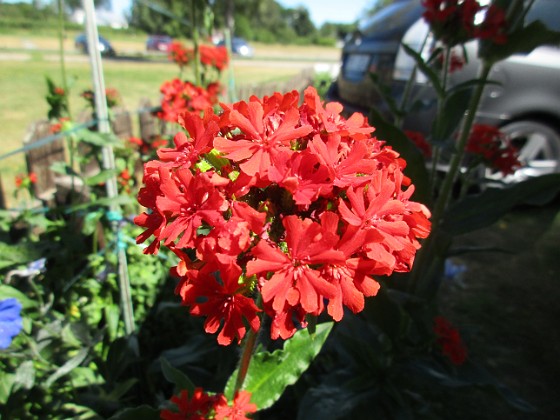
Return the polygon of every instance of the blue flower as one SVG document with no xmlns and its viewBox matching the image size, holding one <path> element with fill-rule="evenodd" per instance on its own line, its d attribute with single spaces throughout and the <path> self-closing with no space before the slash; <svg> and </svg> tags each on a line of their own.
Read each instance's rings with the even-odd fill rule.
<svg viewBox="0 0 560 420">
<path fill-rule="evenodd" d="M 21 307 L 22 307 L 19 301 L 14 298 L 9 298 L 4 300 L 0 300 L 0 349 L 6 349 L 11 344 L 12 338 L 18 334 L 22 328 L 22 320 L 20 315 Z"/>
</svg>

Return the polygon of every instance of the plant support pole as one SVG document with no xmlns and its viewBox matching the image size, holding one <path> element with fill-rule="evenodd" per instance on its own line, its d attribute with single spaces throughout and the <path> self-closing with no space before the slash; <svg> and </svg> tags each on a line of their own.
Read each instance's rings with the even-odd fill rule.
<svg viewBox="0 0 560 420">
<path fill-rule="evenodd" d="M 86 18 L 86 29 L 95 103 L 95 110 L 98 122 L 98 131 L 102 134 L 111 134 L 109 119 L 102 65 L 98 39 L 99 37 L 96 24 L 95 12 L 93 0 L 82 0 Z M 126 334 L 131 335 L 135 329 L 130 286 L 125 249 L 120 243 L 119 223 L 122 218 L 120 206 L 112 200 L 108 217 L 117 240 L 118 270 L 119 287 Z M 105 145 L 102 150 L 103 169 L 115 172 L 115 163 L 112 145 Z M 116 176 L 114 174 L 105 182 L 108 199 L 115 199 L 118 193 Z"/>
</svg>

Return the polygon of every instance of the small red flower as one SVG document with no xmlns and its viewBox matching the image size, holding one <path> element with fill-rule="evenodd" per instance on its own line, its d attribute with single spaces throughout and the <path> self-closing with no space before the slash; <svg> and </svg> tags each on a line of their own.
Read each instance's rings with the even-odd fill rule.
<svg viewBox="0 0 560 420">
<path fill-rule="evenodd" d="M 216 409 L 215 420 L 251 420 L 247 415 L 257 412 L 257 406 L 250 402 L 251 393 L 247 391 L 238 391 L 235 396 L 231 406 L 227 404 L 227 400 L 224 405 L 224 403 L 216 405 Z"/>
<path fill-rule="evenodd" d="M 174 411 L 167 409 L 160 411 L 160 418 L 164 420 L 204 420 L 208 419 L 219 397 L 217 396 L 211 396 L 204 392 L 202 388 L 196 388 L 193 393 L 192 397 L 189 397 L 189 392 L 186 390 L 182 390 L 178 396 L 172 396 L 170 400 L 176 407 L 178 411 Z"/>
<path fill-rule="evenodd" d="M 59 87 L 55 87 L 54 90 L 54 94 L 58 95 L 59 96 L 64 96 L 65 94 L 65 90 L 63 88 Z"/>
<path fill-rule="evenodd" d="M 443 354 L 448 357 L 453 364 L 457 365 L 461 365 L 466 361 L 467 355 L 467 350 L 463 342 L 459 333 L 448 320 L 441 316 L 434 318 L 434 332 L 437 337 L 437 342 L 441 349 Z"/>
<path fill-rule="evenodd" d="M 501 45 L 507 43 L 507 25 L 505 12 L 499 7 L 492 3 L 488 9 L 484 20 L 478 29 L 477 36 L 481 39 L 487 39 L 496 44 Z"/>
<path fill-rule="evenodd" d="M 205 316 L 206 320 L 204 324 L 205 331 L 210 334 L 216 333 L 222 327 L 217 340 L 220 345 L 229 345 L 235 338 L 239 344 L 246 331 L 244 319 L 253 331 L 257 331 L 260 326 L 260 320 L 258 316 L 259 310 L 252 298 L 244 295 L 250 293 L 250 289 L 241 282 L 241 269 L 235 264 L 215 264 L 216 271 L 212 273 L 209 264 L 200 270 L 188 270 L 175 290 L 181 296 L 183 304 L 190 307 L 190 314 L 197 316 Z"/>
<path fill-rule="evenodd" d="M 501 132 L 497 127 L 481 124 L 475 124 L 472 128 L 466 147 L 466 151 L 482 159 L 485 164 L 494 169 L 501 171 L 503 175 L 511 174 L 518 168 L 522 166 L 517 157 L 518 151 L 510 142 L 506 135 Z"/>
<path fill-rule="evenodd" d="M 181 68 L 188 64 L 192 60 L 193 54 L 193 50 L 187 49 L 181 42 L 177 41 L 173 41 L 169 47 L 168 52 L 168 56 L 170 60 L 175 62 Z"/>
<path fill-rule="evenodd" d="M 432 154 L 431 144 L 426 140 L 422 133 L 415 131 L 409 130 L 405 130 L 406 135 L 418 148 L 421 152 L 426 158 L 430 158 Z"/>
</svg>

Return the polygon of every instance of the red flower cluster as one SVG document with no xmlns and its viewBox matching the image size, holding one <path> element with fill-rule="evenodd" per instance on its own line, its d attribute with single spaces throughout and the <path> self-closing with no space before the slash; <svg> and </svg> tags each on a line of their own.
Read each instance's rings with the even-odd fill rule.
<svg viewBox="0 0 560 420">
<path fill-rule="evenodd" d="M 28 188 L 31 184 L 35 184 L 37 181 L 37 175 L 33 172 L 31 172 L 27 175 L 21 175 L 23 174 L 16 175 L 15 180 L 15 184 L 18 189 L 21 188 Z"/>
<path fill-rule="evenodd" d="M 173 41 L 169 47 L 168 52 L 168 56 L 169 60 L 174 61 L 181 69 L 186 65 L 192 60 L 193 56 L 193 52 L 191 49 L 187 49 L 181 42 L 177 41 Z"/>
<path fill-rule="evenodd" d="M 271 337 L 287 339 L 294 334 L 298 326 L 305 326 L 306 314 L 319 315 L 325 310 L 337 321 L 342 318 L 344 305 L 356 314 L 364 308 L 364 297 L 376 295 L 379 285 L 371 276 L 410 271 L 420 239 L 427 237 L 430 231 L 429 212 L 425 206 L 409 199 L 415 189 L 402 171 L 406 164 L 399 154 L 371 135 L 374 130 L 363 115 L 356 113 L 346 120 L 341 116 L 342 106 L 337 103 L 323 104 L 313 87 L 306 89 L 302 105 L 297 91 L 244 101 L 229 105 L 222 104 L 223 114 L 217 117 L 209 108 L 202 117 L 197 113 L 185 113 L 179 121 L 191 136 L 180 133 L 175 136 L 175 147 L 158 151 L 159 160 L 148 162 L 144 169 L 144 187 L 139 191 L 138 201 L 149 210 L 135 218 L 135 223 L 146 229 L 136 240 L 141 243 L 154 236 L 153 242 L 145 249 L 145 253 L 157 253 L 161 242 L 175 252 L 181 261 L 172 271 L 181 279 L 176 290 L 193 315 L 206 316 L 205 330 L 211 334 L 220 330 L 218 342 L 224 345 L 243 338 L 247 326 L 256 331 L 260 324 L 259 312 L 263 310 L 272 318 Z M 262 309 L 255 304 L 254 297 L 258 291 L 262 296 Z"/>
<path fill-rule="evenodd" d="M 522 165 L 518 159 L 518 151 L 510 142 L 506 135 L 501 132 L 498 128 L 489 125 L 479 124 L 475 124 L 472 128 L 466 148 L 466 151 L 482 159 L 486 165 L 496 170 L 500 170 L 504 176 L 512 173 Z"/>
<path fill-rule="evenodd" d="M 227 49 L 222 46 L 212 46 L 203 44 L 199 46 L 200 62 L 205 66 L 213 67 L 219 72 L 223 71 L 228 66 L 229 60 Z M 168 57 L 182 68 L 190 62 L 194 57 L 194 49 L 187 49 L 182 43 L 175 41 L 170 45 Z"/>
<path fill-rule="evenodd" d="M 467 350 L 463 343 L 459 333 L 448 320 L 441 316 L 434 318 L 434 332 L 437 337 L 437 342 L 441 349 L 443 354 L 448 357 L 453 364 L 460 365 L 466 361 L 467 355 Z"/>
<path fill-rule="evenodd" d="M 475 18 L 477 14 L 486 9 L 476 0 L 422 0 L 422 4 L 425 8 L 423 16 L 430 26 L 436 38 L 448 46 L 452 46 L 464 43 L 474 38 L 487 39 L 499 44 L 505 43 L 506 39 L 506 24 L 504 12 L 495 5 L 487 8 L 484 21 L 480 25 L 475 24 Z"/>
<path fill-rule="evenodd" d="M 180 114 L 191 111 L 199 112 L 204 110 L 217 104 L 219 95 L 221 91 L 221 85 L 217 82 L 209 84 L 206 89 L 195 85 L 187 81 L 184 82 L 179 79 L 172 79 L 174 80 L 164 82 L 160 88 L 162 94 L 161 105 L 161 110 L 156 115 L 163 120 L 176 123 Z"/>
<path fill-rule="evenodd" d="M 425 138 L 423 134 L 419 132 L 410 130 L 405 130 L 404 132 L 407 137 L 415 144 L 424 156 L 424 157 L 429 158 L 432 156 L 432 149 L 430 144 Z"/>
<path fill-rule="evenodd" d="M 65 90 L 63 88 L 59 87 L 55 87 L 53 91 L 54 94 L 60 96 L 64 96 L 65 94 Z"/>
<path fill-rule="evenodd" d="M 106 88 L 105 91 L 107 106 L 109 108 L 116 106 L 120 101 L 120 95 L 116 88 Z M 85 99 L 92 108 L 95 108 L 95 93 L 91 90 L 84 90 L 80 96 Z"/>
<path fill-rule="evenodd" d="M 148 141 L 146 141 L 140 138 L 134 137 L 130 137 L 128 140 L 128 144 L 136 148 L 141 156 L 149 156 L 158 149 L 168 145 L 168 140 L 164 138 L 158 136 Z"/>
<path fill-rule="evenodd" d="M 64 124 L 65 123 L 71 120 L 68 118 L 63 117 L 58 119 L 58 122 L 54 123 L 51 123 L 49 130 L 52 134 L 56 134 L 62 131 Z"/>
<path fill-rule="evenodd" d="M 452 49 L 450 54 L 449 61 L 449 65 L 448 72 L 453 73 L 456 71 L 460 70 L 464 67 L 465 63 L 465 59 L 462 52 L 458 55 L 454 49 Z M 436 57 L 439 68 L 443 67 L 445 57 L 443 52 L 439 54 Z"/>
<path fill-rule="evenodd" d="M 196 388 L 191 398 L 189 398 L 188 391 L 184 390 L 177 396 L 173 396 L 171 400 L 176 406 L 179 411 L 174 411 L 166 409 L 161 411 L 160 418 L 164 420 L 205 420 L 211 418 L 218 420 L 249 420 L 247 415 L 257 412 L 257 406 L 250 402 L 251 393 L 247 391 L 239 391 L 236 395 L 231 405 L 229 405 L 227 400 L 223 394 L 210 395 L 204 392 L 202 388 Z"/>
<path fill-rule="evenodd" d="M 223 71 L 227 67 L 229 60 L 227 48 L 223 46 L 216 46 L 200 45 L 199 47 L 200 57 L 201 63 L 206 66 L 211 66 L 215 68 L 219 72 Z"/>
</svg>

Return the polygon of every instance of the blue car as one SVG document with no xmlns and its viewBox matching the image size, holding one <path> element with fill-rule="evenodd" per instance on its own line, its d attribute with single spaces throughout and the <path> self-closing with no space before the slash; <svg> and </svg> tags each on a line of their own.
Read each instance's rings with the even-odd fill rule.
<svg viewBox="0 0 560 420">
<path fill-rule="evenodd" d="M 116 53 L 109 41 L 101 36 L 99 36 L 99 49 L 102 56 L 112 57 L 116 55 Z M 85 34 L 79 34 L 75 39 L 75 47 L 79 50 L 85 54 L 88 54 L 88 50 L 87 35 Z"/>
</svg>

